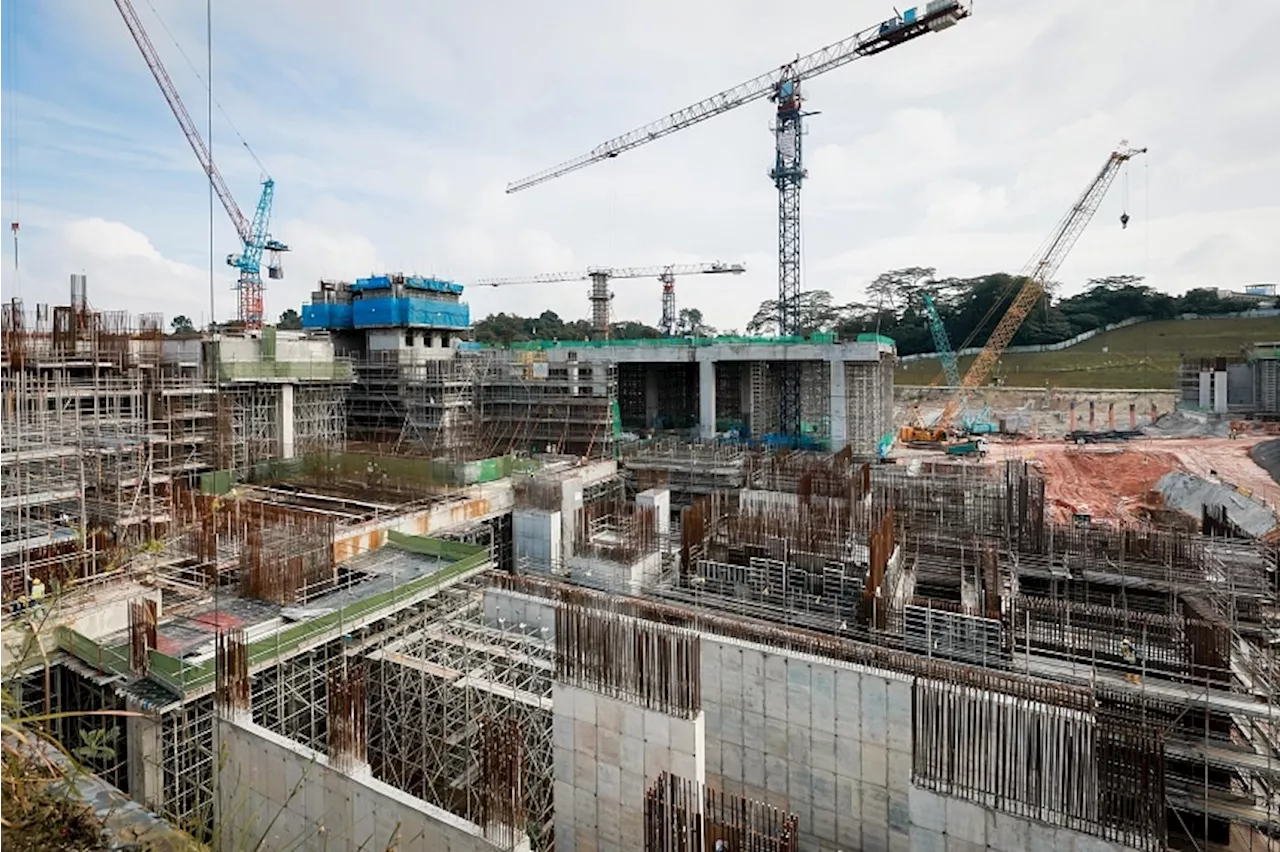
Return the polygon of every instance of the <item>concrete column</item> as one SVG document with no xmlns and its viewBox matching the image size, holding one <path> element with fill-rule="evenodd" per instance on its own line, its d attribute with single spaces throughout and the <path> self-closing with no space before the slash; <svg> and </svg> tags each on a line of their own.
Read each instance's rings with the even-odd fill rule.
<svg viewBox="0 0 1280 852">
<path fill-rule="evenodd" d="M 1213 375 L 1213 409 L 1214 413 L 1225 414 L 1228 410 L 1228 375 L 1226 371 L 1216 371 Z"/>
<path fill-rule="evenodd" d="M 848 409 L 845 364 L 842 355 L 830 359 L 829 423 L 830 427 L 830 451 L 835 452 L 843 449 L 848 444 Z"/>
<path fill-rule="evenodd" d="M 1207 410 L 1211 408 L 1212 404 L 1211 385 L 1212 377 L 1212 373 L 1208 371 L 1201 371 L 1199 374 L 1199 386 L 1198 401 L 1199 407 L 1203 410 Z"/>
<path fill-rule="evenodd" d="M 295 457 L 295 416 L 294 405 L 295 389 L 293 384 L 285 383 L 280 386 L 279 413 L 278 419 L 279 429 L 279 454 L 281 459 L 290 459 Z"/>
<path fill-rule="evenodd" d="M 160 805 L 162 777 L 161 721 L 158 717 L 146 715 L 142 705 L 134 701 L 128 701 L 126 707 L 129 712 L 143 714 L 126 718 L 127 768 L 131 798 L 146 808 L 155 809 Z"/>
<path fill-rule="evenodd" d="M 743 423 L 753 436 L 755 432 L 754 419 L 754 402 L 752 377 L 756 366 L 751 362 L 741 362 L 739 393 L 740 397 L 740 407 Z"/>
<path fill-rule="evenodd" d="M 657 530 L 660 536 L 667 536 L 670 531 L 670 490 L 663 488 L 653 488 L 636 494 L 636 502 L 637 506 L 655 509 Z"/>
<path fill-rule="evenodd" d="M 711 439 L 715 437 L 716 431 L 716 397 L 715 362 L 709 357 L 699 359 L 699 436 L 703 439 Z"/>
<path fill-rule="evenodd" d="M 644 367 L 645 395 L 645 425 L 649 428 L 654 428 L 659 415 L 659 394 L 658 371 L 655 365 L 649 364 Z"/>
<path fill-rule="evenodd" d="M 524 560 L 537 567 L 547 566 L 557 571 L 562 566 L 562 548 L 561 539 L 562 527 L 561 512 L 536 509 L 515 509 L 512 515 L 513 557 L 518 563 Z"/>
<path fill-rule="evenodd" d="M 576 479 L 564 481 L 562 488 L 560 560 L 566 560 L 571 554 L 576 530 L 577 510 L 583 508 L 583 498 L 584 488 L 582 482 Z"/>
</svg>

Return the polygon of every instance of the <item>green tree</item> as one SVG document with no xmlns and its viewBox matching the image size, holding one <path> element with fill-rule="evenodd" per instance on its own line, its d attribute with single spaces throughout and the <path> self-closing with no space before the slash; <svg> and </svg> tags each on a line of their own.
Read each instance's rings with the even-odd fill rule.
<svg viewBox="0 0 1280 852">
<path fill-rule="evenodd" d="M 187 334 L 195 331 L 194 325 L 190 319 L 184 315 L 178 315 L 172 319 L 171 324 L 174 334 Z"/>
<path fill-rule="evenodd" d="M 796 299 L 797 327 L 796 332 L 803 335 L 834 330 L 841 319 L 841 309 L 835 306 L 830 292 L 825 290 L 815 290 L 800 293 Z M 780 320 L 778 300 L 772 299 L 762 302 L 756 313 L 748 323 L 746 328 L 748 333 L 754 335 L 779 332 Z"/>
<path fill-rule="evenodd" d="M 299 312 L 291 308 L 284 311 L 280 316 L 277 328 L 284 330 L 298 330 L 302 329 L 302 321 Z"/>
<path fill-rule="evenodd" d="M 677 334 L 684 336 L 691 336 L 700 337 L 713 336 L 717 333 L 714 328 L 704 323 L 700 309 L 694 308 L 679 309 L 677 323 Z"/>
</svg>

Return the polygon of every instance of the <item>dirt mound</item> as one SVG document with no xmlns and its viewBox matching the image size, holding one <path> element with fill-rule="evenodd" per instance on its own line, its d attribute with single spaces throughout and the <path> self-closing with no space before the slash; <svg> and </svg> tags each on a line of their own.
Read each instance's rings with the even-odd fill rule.
<svg viewBox="0 0 1280 852">
<path fill-rule="evenodd" d="M 1158 497 L 1152 494 L 1158 481 L 1168 472 L 1183 469 L 1179 459 L 1174 453 L 1159 451 L 1134 452 L 1126 449 L 1066 449 L 1060 452 L 1036 454 L 1046 476 L 1046 497 L 1056 519 L 1066 521 L 1075 513 L 1089 514 L 1101 519 L 1122 519 L 1144 514 L 1143 509 L 1163 509 Z"/>
</svg>

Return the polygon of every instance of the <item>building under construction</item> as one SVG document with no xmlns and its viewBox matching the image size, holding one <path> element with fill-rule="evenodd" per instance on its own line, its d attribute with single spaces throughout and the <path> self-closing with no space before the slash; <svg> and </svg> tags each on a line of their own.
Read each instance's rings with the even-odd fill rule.
<svg viewBox="0 0 1280 852">
<path fill-rule="evenodd" d="M 45 727 L 72 745 L 99 729 L 113 746 L 86 759 L 100 777 L 182 829 L 229 846 L 317 848 L 339 837 L 352 848 L 709 850 L 722 840 L 733 850 L 1273 848 L 1280 815 L 1280 730 L 1276 543 L 1245 538 L 1212 506 L 1195 530 L 1050 519 L 1041 472 L 1027 461 L 878 463 L 875 437 L 888 429 L 893 350 L 887 341 L 655 345 L 565 346 L 489 351 L 427 338 L 431 357 L 403 358 L 381 391 L 392 404 L 382 427 L 356 409 L 372 399 L 368 357 L 322 331 L 165 338 L 158 318 L 118 318 L 72 307 L 5 314 L 4 569 L 10 596 L 38 578 L 56 587 L 38 607 L 4 613 L 5 678 L 25 713 L 66 712 Z M 701 441 L 696 433 L 737 400 L 748 438 L 771 405 L 755 381 L 778 358 L 803 361 L 828 390 L 809 405 L 823 449 L 778 451 L 763 441 Z M 22 638 L 35 634 L 44 653 L 24 652 Z M 134 717 L 83 715 L 94 710 L 134 710 Z"/>
</svg>

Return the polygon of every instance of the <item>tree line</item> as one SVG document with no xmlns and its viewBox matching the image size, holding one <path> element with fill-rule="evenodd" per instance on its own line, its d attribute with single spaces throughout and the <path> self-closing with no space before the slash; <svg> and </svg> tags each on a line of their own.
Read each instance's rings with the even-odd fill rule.
<svg viewBox="0 0 1280 852">
<path fill-rule="evenodd" d="M 851 339 L 860 333 L 876 332 L 894 339 L 900 354 L 930 353 L 935 349 L 923 296 L 931 296 L 954 350 L 984 344 L 1026 279 L 1000 272 L 970 278 L 938 277 L 932 267 L 911 267 L 883 272 L 867 288 L 867 300 L 839 304 L 828 290 L 802 292 L 797 303 L 800 333 L 834 332 L 840 339 Z M 1247 306 L 1237 300 L 1220 298 L 1214 289 L 1195 289 L 1179 297 L 1162 293 L 1145 284 L 1142 276 L 1118 275 L 1090 279 L 1084 293 L 1058 300 L 1051 283 L 1017 332 L 1011 345 L 1056 344 L 1083 332 L 1135 317 L 1170 319 L 1184 313 L 1208 315 L 1236 312 Z M 550 310 L 535 318 L 498 313 L 475 323 L 475 339 L 495 345 L 537 339 L 582 340 L 594 336 L 588 320 L 566 321 Z M 774 299 L 763 301 L 745 329 L 748 335 L 772 335 L 778 332 L 778 303 Z M 712 336 L 718 331 L 704 323 L 698 309 L 681 310 L 680 335 Z M 662 336 L 658 329 L 640 323 L 623 321 L 610 328 L 613 338 L 652 338 Z"/>
<path fill-rule="evenodd" d="M 828 290 L 801 292 L 798 301 L 799 331 L 803 334 L 834 333 L 842 339 L 852 339 L 859 333 L 874 332 L 894 339 L 900 354 L 930 353 L 935 349 L 924 300 L 926 294 L 932 298 L 954 350 L 984 343 L 1026 279 L 1001 272 L 969 278 L 937 277 L 935 268 L 910 267 L 883 272 L 867 288 L 867 301 L 839 304 Z M 1220 298 L 1214 289 L 1198 289 L 1173 297 L 1146 285 L 1142 276 L 1118 275 L 1090 279 L 1084 293 L 1058 300 L 1050 284 L 1018 331 L 1011 345 L 1055 344 L 1087 331 L 1135 317 L 1169 319 L 1184 313 L 1208 315 L 1236 312 L 1247 306 L 1237 300 Z M 588 319 L 566 320 L 548 309 L 534 318 L 504 313 L 492 314 L 474 324 L 475 340 L 496 345 L 535 340 L 590 340 L 596 335 Z M 738 333 L 736 329 L 719 330 L 707 324 L 698 308 L 684 308 L 678 314 L 676 335 L 704 337 Z M 745 328 L 749 335 L 772 335 L 778 332 L 778 302 L 774 299 L 763 301 Z M 615 339 L 660 338 L 664 334 L 656 327 L 633 321 L 621 321 L 611 325 L 610 336 Z M 290 308 L 280 315 L 278 329 L 301 329 L 299 312 Z M 171 321 L 175 333 L 194 333 L 195 327 L 189 318 L 180 315 Z"/>
</svg>

